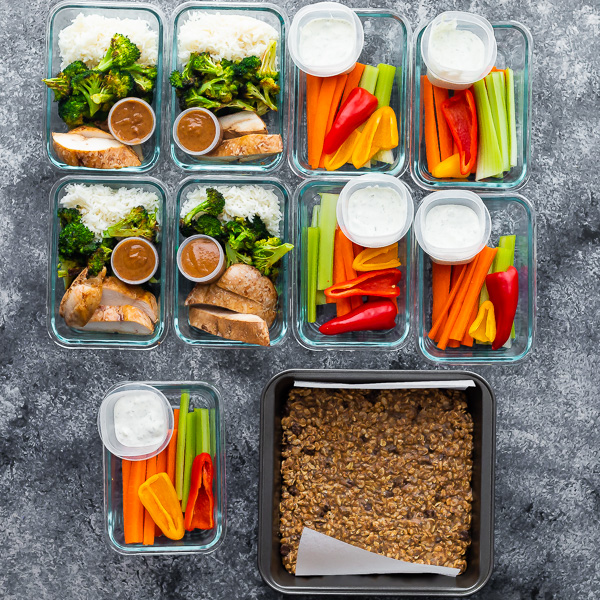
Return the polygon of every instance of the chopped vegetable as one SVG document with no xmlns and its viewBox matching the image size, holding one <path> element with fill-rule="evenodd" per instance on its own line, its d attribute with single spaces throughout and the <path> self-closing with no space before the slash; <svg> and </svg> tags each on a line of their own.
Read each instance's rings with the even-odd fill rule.
<svg viewBox="0 0 600 600">
<path fill-rule="evenodd" d="M 503 163 L 492 114 L 492 111 L 484 79 L 473 83 L 473 92 L 475 97 L 478 120 L 478 146 L 476 180 L 479 181 L 485 178 L 495 176 L 502 173 L 503 169 Z"/>
<path fill-rule="evenodd" d="M 166 471 L 171 481 L 175 486 L 176 480 L 176 465 L 177 445 L 178 433 L 179 429 L 175 428 L 172 435 L 171 439 L 167 448 L 167 469 Z"/>
<path fill-rule="evenodd" d="M 317 278 L 319 255 L 319 240 L 320 232 L 318 227 L 307 227 L 306 232 L 307 256 L 307 323 L 314 323 L 316 320 L 316 304 Z"/>
<path fill-rule="evenodd" d="M 185 447 L 184 470 L 182 508 L 184 511 L 187 504 L 190 487 L 190 482 L 192 466 L 196 453 L 196 421 L 194 413 L 189 413 L 186 417 L 186 432 Z"/>
<path fill-rule="evenodd" d="M 366 90 L 372 94 L 374 94 L 379 74 L 378 68 L 370 65 L 366 65 L 364 69 L 359 83 L 359 87 Z"/>
<path fill-rule="evenodd" d="M 340 228 L 337 228 L 335 232 L 334 254 L 333 275 L 333 284 L 336 285 L 345 282 L 347 278 L 346 273 L 343 243 L 344 234 Z M 336 306 L 336 315 L 339 317 L 351 312 L 352 308 L 350 299 L 346 298 L 341 298 L 335 302 Z"/>
<path fill-rule="evenodd" d="M 457 152 L 439 163 L 432 169 L 431 173 L 435 178 L 444 179 L 448 178 L 463 179 L 469 175 L 463 175 L 461 171 L 461 155 Z"/>
<path fill-rule="evenodd" d="M 506 89 L 504 73 L 499 71 L 489 73 L 485 78 L 486 86 L 496 133 L 502 158 L 503 166 L 503 171 L 510 171 L 509 140 L 506 103 Z"/>
<path fill-rule="evenodd" d="M 511 68 L 505 68 L 506 92 L 506 100 L 509 140 L 510 167 L 516 166 L 518 161 L 517 134 L 516 125 L 516 112 L 515 93 L 514 74 Z"/>
<path fill-rule="evenodd" d="M 481 343 L 492 343 L 496 336 L 496 324 L 495 320 L 494 307 L 491 301 L 487 300 L 479 308 L 477 316 L 475 320 L 469 328 L 469 334 L 477 341 Z"/>
<path fill-rule="evenodd" d="M 441 159 L 436 121 L 434 93 L 432 84 L 424 74 L 421 79 L 423 91 L 424 121 L 424 135 L 428 170 L 431 174 L 435 168 L 441 161 Z"/>
<path fill-rule="evenodd" d="M 319 165 L 321 151 L 318 144 L 315 132 L 315 122 L 319 104 L 319 99 L 320 91 L 323 79 L 318 77 L 306 74 L 306 109 L 307 131 L 307 142 L 308 162 L 311 167 L 316 164 Z"/>
<path fill-rule="evenodd" d="M 309 163 L 311 168 L 316 169 L 320 166 L 321 155 L 324 151 L 324 141 L 326 138 L 328 117 L 330 108 L 332 104 L 338 80 L 334 77 L 329 77 L 322 80 L 316 112 L 313 117 L 314 121 L 314 135 L 313 142 L 314 146 L 312 154 L 313 162 Z"/>
<path fill-rule="evenodd" d="M 196 409 L 200 411 L 200 417 L 199 424 L 201 432 L 201 446 L 200 450 L 196 450 L 197 454 L 206 453 L 211 454 L 210 420 L 209 409 L 204 408 L 200 409 Z"/>
<path fill-rule="evenodd" d="M 369 301 L 342 317 L 337 317 L 323 324 L 318 330 L 325 335 L 335 335 L 359 331 L 370 330 L 386 330 L 394 327 L 397 313 L 397 307 L 390 299 Z"/>
<path fill-rule="evenodd" d="M 496 318 L 496 325 L 497 333 L 492 345 L 492 350 L 496 350 L 500 348 L 507 342 L 510 337 L 512 326 L 515 316 L 518 303 L 518 272 L 512 265 L 504 272 L 494 273 L 487 275 L 485 280 L 490 299 L 494 307 L 494 311 Z"/>
<path fill-rule="evenodd" d="M 188 415 L 190 396 L 188 392 L 182 392 L 181 397 L 179 411 L 176 457 L 176 489 L 179 500 L 183 499 L 184 479 L 184 474 L 185 452 L 188 420 Z"/>
<path fill-rule="evenodd" d="M 155 528 L 155 524 L 147 508 L 144 512 L 143 539 L 143 545 L 154 545 Z M 156 475 L 156 456 L 146 460 L 146 480 Z M 138 498 L 139 496 L 139 491 L 141 485 L 138 489 Z"/>
<path fill-rule="evenodd" d="M 352 266 L 354 270 L 362 272 L 388 269 L 397 267 L 401 264 L 398 258 L 398 242 L 388 246 L 377 248 L 367 248 L 361 251 L 354 259 Z"/>
<path fill-rule="evenodd" d="M 365 273 L 355 278 L 340 284 L 329 287 L 325 291 L 326 297 L 337 301 L 338 298 L 348 298 L 354 296 L 373 296 L 390 298 L 399 296 L 400 291 L 397 285 L 401 278 L 401 272 L 397 269 L 387 269 L 383 270 Z"/>
<path fill-rule="evenodd" d="M 139 461 L 132 461 L 129 474 L 127 493 L 127 498 L 124 504 L 124 510 L 123 519 L 125 544 L 138 544 L 143 542 L 144 518 L 144 507 L 139 499 L 138 492 L 139 488 L 144 482 L 146 478 L 146 461 L 143 460 Z"/>
<path fill-rule="evenodd" d="M 452 135 L 454 141 L 458 148 L 460 156 L 460 172 L 462 176 L 468 176 L 477 162 L 477 114 L 473 95 L 469 89 L 457 92 L 441 104 L 442 115 L 438 119 L 438 128 L 441 120 L 445 120 Z"/>
<path fill-rule="evenodd" d="M 443 310 L 450 293 L 450 289 L 452 266 L 440 264 L 433 262 L 432 265 L 432 322 L 436 322 L 439 319 L 447 316 L 448 311 Z"/>
<path fill-rule="evenodd" d="M 391 149 L 397 147 L 398 143 L 398 129 L 395 112 L 388 105 L 375 111 L 369 118 L 361 132 L 352 155 L 352 164 L 358 169 L 365 165 L 380 149 Z"/>
<path fill-rule="evenodd" d="M 332 154 L 328 154 L 325 156 L 324 167 L 329 171 L 337 170 L 347 163 L 351 161 L 352 156 L 357 143 L 360 137 L 360 133 L 358 129 L 353 131 L 336 152 Z"/>
<path fill-rule="evenodd" d="M 360 63 L 356 63 L 352 71 L 348 74 L 348 78 L 346 84 L 341 100 L 340 104 L 344 104 L 352 90 L 359 86 L 360 81 L 366 65 Z"/>
<path fill-rule="evenodd" d="M 184 524 L 187 531 L 192 531 L 195 529 L 208 530 L 214 528 L 214 501 L 212 488 L 213 486 L 213 464 L 210 454 L 203 453 L 195 457 L 191 471 L 191 478 L 189 496 L 185 510 L 185 520 Z"/>
<path fill-rule="evenodd" d="M 336 211 L 337 207 L 338 195 L 325 193 L 321 195 L 321 206 L 319 214 L 319 232 L 320 230 L 319 242 L 318 275 L 317 288 L 322 290 L 328 288 L 333 283 L 333 257 L 335 232 L 337 221 Z"/>
<path fill-rule="evenodd" d="M 449 158 L 453 153 L 453 138 L 442 109 L 443 105 L 449 98 L 449 94 L 447 89 L 437 87 L 433 85 L 434 105 L 440 153 L 440 159 L 442 162 Z"/>
<path fill-rule="evenodd" d="M 139 206 L 132 209 L 126 217 L 117 223 L 111 226 L 103 233 L 103 237 L 117 238 L 128 237 L 142 237 L 151 241 L 155 240 L 159 229 L 157 219 L 157 212 L 149 213 L 144 206 Z"/>
<path fill-rule="evenodd" d="M 129 497 L 128 493 L 128 489 L 130 473 L 132 461 L 122 459 L 121 463 L 122 465 L 122 483 L 123 505 L 123 514 L 127 513 L 126 504 Z"/>
<path fill-rule="evenodd" d="M 184 527 L 184 520 L 180 504 L 174 487 L 171 481 L 165 473 L 160 472 L 150 477 L 139 487 L 138 494 L 140 500 L 153 521 L 160 529 L 164 535 L 170 539 L 179 540 L 183 538 L 185 532 Z"/>
<path fill-rule="evenodd" d="M 396 67 L 386 64 L 378 64 L 377 68 L 378 70 L 378 75 L 374 93 L 378 100 L 378 104 L 377 108 L 380 108 L 389 106 L 396 72 Z"/>
</svg>

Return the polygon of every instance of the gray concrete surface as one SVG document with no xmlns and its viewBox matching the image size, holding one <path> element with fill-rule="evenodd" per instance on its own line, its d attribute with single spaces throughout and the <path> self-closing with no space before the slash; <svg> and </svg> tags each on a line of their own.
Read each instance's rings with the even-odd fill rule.
<svg viewBox="0 0 600 600">
<path fill-rule="evenodd" d="M 288 367 L 429 368 L 412 344 L 401 353 L 310 353 L 289 338 L 283 346 L 269 352 L 211 351 L 184 347 L 171 332 L 163 345 L 150 352 L 62 350 L 51 341 L 46 330 L 47 235 L 49 226 L 48 191 L 61 174 L 52 170 L 42 150 L 41 118 L 45 23 L 52 2 L 5 0 L 0 15 L 0 123 L 0 492 L 0 597 L 7 599 L 179 599 L 275 598 L 279 596 L 264 585 L 256 568 L 259 390 L 272 375 Z M 498 396 L 495 571 L 488 586 L 475 596 L 479 600 L 590 600 L 600 597 L 598 563 L 600 536 L 599 395 L 599 199 L 598 195 L 600 14 L 598 3 L 573 0 L 398 2 L 379 0 L 407 16 L 412 26 L 446 8 L 476 10 L 492 20 L 516 19 L 527 25 L 534 35 L 532 175 L 522 192 L 534 203 L 538 216 L 538 329 L 534 354 L 519 366 L 475 369 L 491 382 Z M 96 412 L 105 388 L 122 379 L 206 379 L 219 387 L 224 396 L 227 439 L 229 525 L 225 543 L 213 557 L 122 558 L 105 545 L 103 530 L 101 443 L 96 430 Z M 165 158 L 154 173 L 173 190 L 184 175 Z M 292 188 L 300 182 L 285 169 L 281 174 Z M 284 5 L 291 15 L 304 3 L 290 1 Z M 164 11 L 170 15 L 176 3 L 160 1 Z"/>
</svg>

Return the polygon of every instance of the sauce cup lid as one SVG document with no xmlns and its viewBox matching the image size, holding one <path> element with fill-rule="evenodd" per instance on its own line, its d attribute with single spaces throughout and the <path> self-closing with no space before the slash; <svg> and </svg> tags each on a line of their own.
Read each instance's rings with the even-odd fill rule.
<svg viewBox="0 0 600 600">
<path fill-rule="evenodd" d="M 293 61 L 300 70 L 311 75 L 321 77 L 330 77 L 348 72 L 353 69 L 361 54 L 364 44 L 364 32 L 361 20 L 354 10 L 340 3 L 334 2 L 320 2 L 301 8 L 295 15 L 290 28 L 288 48 Z M 336 18 L 352 23 L 354 27 L 355 37 L 353 51 L 347 60 L 335 61 L 328 65 L 324 66 L 311 65 L 305 64 L 301 57 L 300 50 L 300 37 L 302 28 L 310 21 L 320 18 Z"/>
<path fill-rule="evenodd" d="M 180 113 L 175 120 L 172 131 L 174 140 L 178 147 L 187 154 L 193 156 L 200 156 L 208 154 L 213 150 L 221 143 L 223 135 L 223 129 L 217 117 L 210 110 L 200 107 L 193 107 L 185 110 Z M 201 112 L 210 116 L 215 125 L 215 137 L 212 143 L 205 149 L 201 151 L 193 151 L 186 148 L 180 141 L 178 135 L 178 125 L 183 117 L 191 112 Z"/>
<path fill-rule="evenodd" d="M 127 97 L 116 102 L 110 110 L 107 121 L 109 130 L 111 134 L 116 140 L 125 145 L 132 146 L 139 145 L 147 141 L 154 133 L 156 126 L 156 115 L 151 105 L 147 102 L 139 98 L 133 97 Z M 147 134 L 143 139 L 132 141 L 125 141 L 118 137 L 112 127 L 112 116 L 114 111 L 117 107 L 126 102 L 136 102 L 142 104 L 148 108 L 152 117 L 152 128 L 149 134 Z"/>
<path fill-rule="evenodd" d="M 118 242 L 111 254 L 111 267 L 113 272 L 119 279 L 125 283 L 133 285 L 140 285 L 150 280 L 155 274 L 158 268 L 159 262 L 159 257 L 158 252 L 154 244 L 145 238 L 141 237 L 127 237 Z M 120 275 L 114 265 L 114 256 L 118 248 L 124 243 L 133 240 L 144 243 L 150 247 L 155 257 L 155 264 L 151 274 L 141 280 L 128 280 Z"/>
<path fill-rule="evenodd" d="M 169 402 L 162 392 L 154 387 L 146 384 L 131 382 L 116 385 L 111 388 L 103 399 L 97 417 L 97 424 L 100 436 L 104 445 L 111 453 L 120 458 L 135 461 L 145 460 L 157 455 L 167 447 L 172 436 L 174 427 L 174 417 L 173 410 Z M 116 436 L 114 421 L 114 406 L 124 392 L 137 391 L 149 392 L 161 399 L 165 418 L 167 425 L 166 437 L 159 443 L 151 446 L 131 447 L 121 444 Z"/>
<path fill-rule="evenodd" d="M 179 270 L 184 277 L 191 281 L 198 283 L 203 283 L 210 282 L 215 276 L 218 273 L 222 270 L 225 263 L 225 255 L 221 244 L 215 239 L 213 237 L 201 234 L 197 234 L 189 237 L 184 240 L 179 247 L 177 254 L 177 263 Z M 219 260 L 216 268 L 209 274 L 203 277 L 198 278 L 190 275 L 182 268 L 182 253 L 184 248 L 192 241 L 197 239 L 205 239 L 214 242 L 218 249 L 219 253 Z"/>
</svg>

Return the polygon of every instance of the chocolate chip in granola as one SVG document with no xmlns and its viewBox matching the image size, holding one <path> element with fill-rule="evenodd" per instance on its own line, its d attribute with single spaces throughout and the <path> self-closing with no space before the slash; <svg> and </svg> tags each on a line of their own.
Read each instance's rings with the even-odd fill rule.
<svg viewBox="0 0 600 600">
<path fill-rule="evenodd" d="M 392 490 L 385 490 L 383 494 L 385 498 L 390 498 L 394 496 L 394 494 Z"/>
<path fill-rule="evenodd" d="M 309 448 L 305 447 L 303 450 L 304 454 L 308 455 L 309 456 L 314 456 L 316 452 L 315 448 Z"/>
<path fill-rule="evenodd" d="M 284 557 L 288 555 L 290 553 L 292 549 L 289 545 L 285 544 L 282 544 L 280 547 L 280 554 Z"/>
<path fill-rule="evenodd" d="M 302 433 L 302 427 L 297 423 L 293 423 L 290 429 L 292 433 L 297 437 Z"/>
<path fill-rule="evenodd" d="M 294 485 L 290 485 L 292 486 L 289 486 L 288 491 L 292 496 L 297 496 L 299 492 L 298 488 Z"/>
</svg>

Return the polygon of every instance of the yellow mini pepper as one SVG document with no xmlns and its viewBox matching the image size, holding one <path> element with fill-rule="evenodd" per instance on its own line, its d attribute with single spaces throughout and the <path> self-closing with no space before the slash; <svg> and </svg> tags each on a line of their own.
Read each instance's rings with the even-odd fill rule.
<svg viewBox="0 0 600 600">
<path fill-rule="evenodd" d="M 373 113 L 364 125 L 359 138 L 356 143 L 352 156 L 352 164 L 358 169 L 365 165 L 375 154 L 381 150 L 389 150 L 398 147 L 398 128 L 396 116 L 394 110 L 388 106 L 380 108 Z"/>
<path fill-rule="evenodd" d="M 461 174 L 460 167 L 460 153 L 455 153 L 444 160 L 434 167 L 431 174 L 438 179 L 454 178 L 459 179 L 465 179 L 468 175 Z"/>
<path fill-rule="evenodd" d="M 357 255 L 354 260 L 352 266 L 354 270 L 362 272 L 386 269 L 399 267 L 401 264 L 398 258 L 398 242 L 391 245 L 379 248 L 366 248 Z"/>
<path fill-rule="evenodd" d="M 496 336 L 496 323 L 493 303 L 488 300 L 481 304 L 477 317 L 469 329 L 469 334 L 472 338 L 481 343 L 489 343 L 493 342 Z"/>
<path fill-rule="evenodd" d="M 351 161 L 353 152 L 360 135 L 359 129 L 353 131 L 350 135 L 335 153 L 326 155 L 324 163 L 325 169 L 329 171 L 333 171 L 341 168 L 347 163 Z"/>
<path fill-rule="evenodd" d="M 167 474 L 163 472 L 155 475 L 149 478 L 139 487 L 138 494 L 140 500 L 150 515 L 154 522 L 161 530 L 165 536 L 171 539 L 176 540 L 183 538 L 185 532 L 183 515 L 176 491 L 170 479 Z"/>
</svg>

